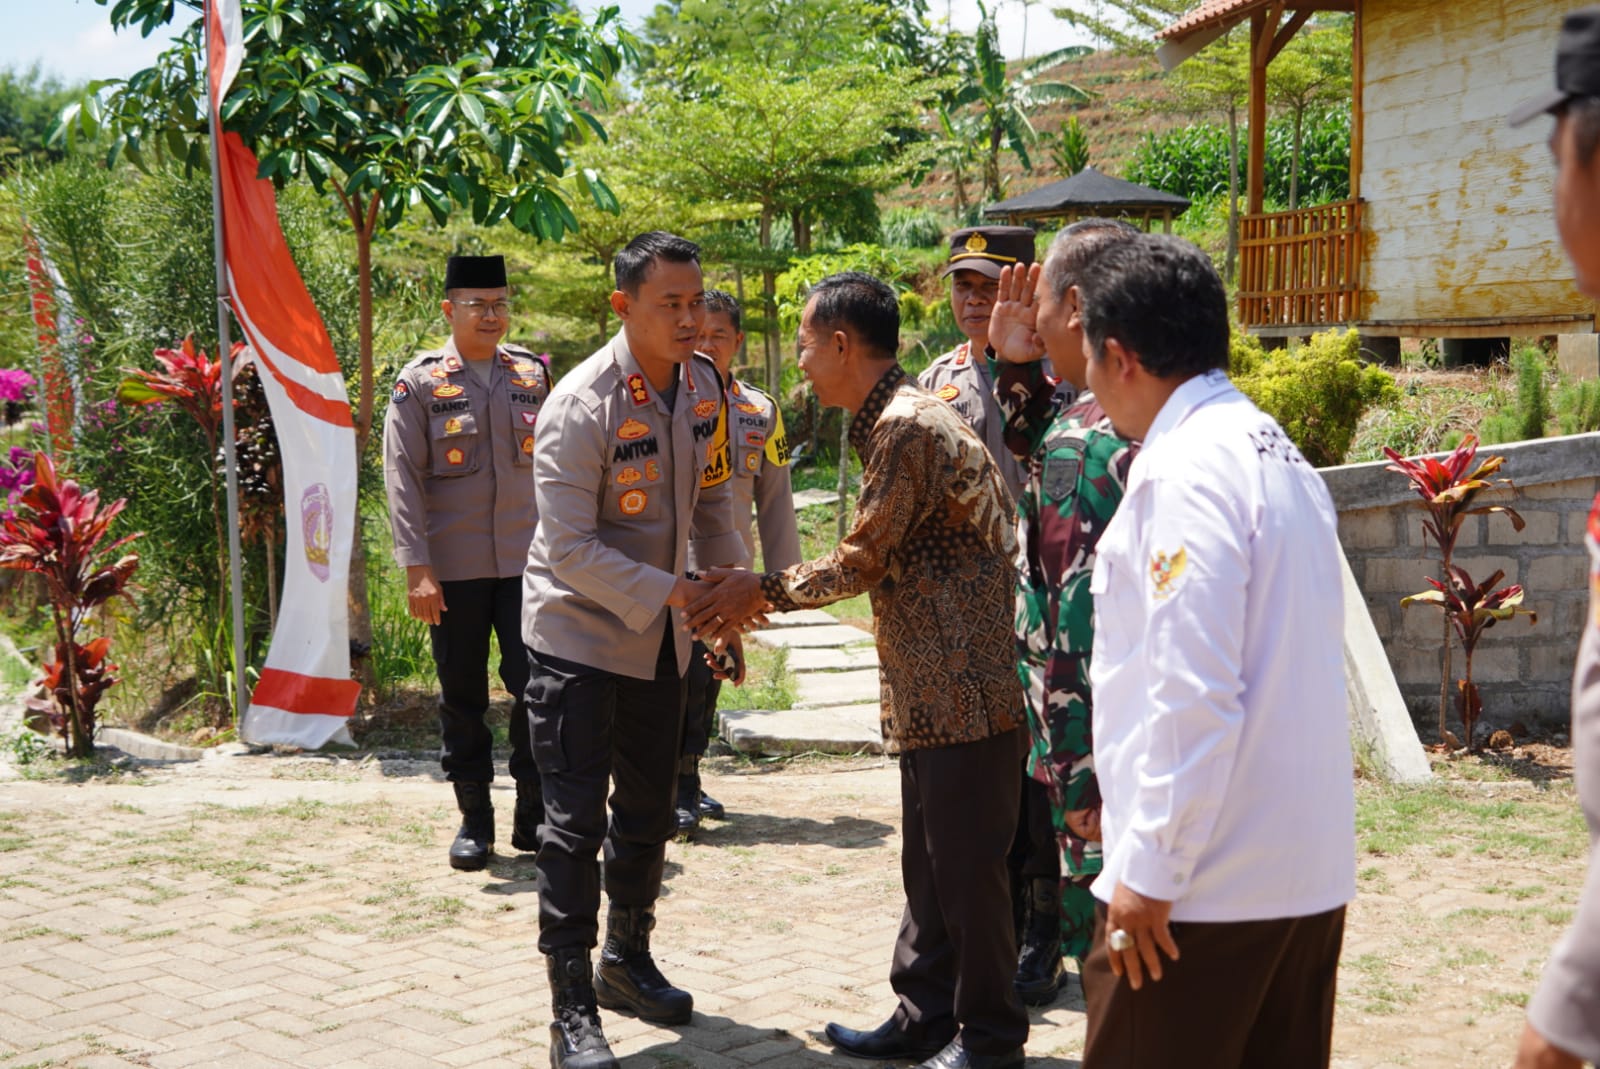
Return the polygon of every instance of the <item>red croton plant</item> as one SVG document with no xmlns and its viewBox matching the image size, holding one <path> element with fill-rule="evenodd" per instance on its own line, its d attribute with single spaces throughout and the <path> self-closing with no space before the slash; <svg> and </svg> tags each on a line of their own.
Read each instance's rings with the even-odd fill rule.
<svg viewBox="0 0 1600 1069">
<path fill-rule="evenodd" d="M 1523 614 L 1536 623 L 1536 613 L 1522 606 L 1524 590 L 1519 584 L 1495 589 L 1505 575 L 1502 569 L 1480 584 L 1454 562 L 1454 551 L 1461 527 L 1468 516 L 1497 513 L 1505 515 L 1519 532 L 1525 523 L 1515 510 L 1503 505 L 1474 503 L 1483 491 L 1513 487 L 1509 479 L 1491 478 L 1503 465 L 1504 457 L 1490 457 L 1477 463 L 1478 438 L 1469 434 L 1444 460 L 1427 457 L 1410 460 L 1388 447 L 1383 451 L 1393 463 L 1387 469 L 1406 476 L 1422 500 L 1424 533 L 1439 547 L 1442 579 L 1426 578 L 1432 589 L 1402 599 L 1401 605 L 1428 604 L 1441 608 L 1445 620 L 1439 718 L 1440 740 L 1450 739 L 1446 721 L 1451 670 L 1450 631 L 1459 636 L 1465 656 L 1464 677 L 1456 682 L 1456 703 L 1468 749 L 1476 749 L 1474 728 L 1483 708 L 1479 692 L 1471 677 L 1474 651 L 1484 631 L 1495 623 Z"/>
<path fill-rule="evenodd" d="M 126 593 L 126 587 L 139 562 L 137 554 L 116 555 L 139 534 L 110 539 L 111 523 L 126 505 L 123 498 L 101 508 L 98 491 L 82 489 L 76 481 L 60 478 L 50 458 L 42 452 L 35 455 L 35 482 L 17 503 L 15 514 L 0 524 L 0 567 L 39 574 L 46 586 L 56 632 L 55 659 L 45 664 L 42 682 L 50 697 L 28 704 L 47 715 L 65 740 L 69 755 L 86 756 L 92 753 L 96 706 L 105 691 L 116 682 L 108 656 L 110 639 L 103 637 L 79 645 L 77 633 L 91 611 Z"/>
</svg>

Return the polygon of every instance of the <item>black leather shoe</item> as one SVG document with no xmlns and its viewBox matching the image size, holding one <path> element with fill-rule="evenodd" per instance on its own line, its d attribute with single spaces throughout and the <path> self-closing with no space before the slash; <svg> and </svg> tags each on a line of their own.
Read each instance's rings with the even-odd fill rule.
<svg viewBox="0 0 1600 1069">
<path fill-rule="evenodd" d="M 456 782 L 453 786 L 459 809 L 462 815 L 462 822 L 449 851 L 449 861 L 452 868 L 465 871 L 477 871 L 486 867 L 494 842 L 494 817 L 489 784 Z"/>
<path fill-rule="evenodd" d="M 871 1031 L 855 1030 L 831 1021 L 825 1027 L 825 1034 L 829 1041 L 846 1054 L 859 1058 L 884 1060 L 895 1059 L 923 1058 L 940 1050 L 937 1041 L 914 1040 L 896 1025 L 892 1018 Z"/>
<path fill-rule="evenodd" d="M 1024 1049 L 1019 1047 L 1011 1051 L 999 1054 L 976 1054 L 966 1051 L 958 1036 L 930 1059 L 921 1063 L 916 1069 L 1020 1069 L 1025 1063 Z"/>
<path fill-rule="evenodd" d="M 1048 1005 L 1056 1000 L 1060 987 L 1062 966 L 1060 949 L 1059 882 L 1054 879 L 1036 879 L 1029 880 L 1026 890 L 1027 910 L 1014 985 L 1022 1002 L 1031 1006 Z"/>
<path fill-rule="evenodd" d="M 692 994 L 670 984 L 659 970 L 650 951 L 649 934 L 655 925 L 654 907 L 620 907 L 612 905 L 608 914 L 606 938 L 594 976 L 594 990 L 598 1005 L 607 1009 L 628 1011 L 647 1021 L 664 1024 L 681 1024 L 690 1020 L 693 1007 Z"/>
<path fill-rule="evenodd" d="M 723 804 L 701 791 L 699 796 L 698 811 L 700 818 L 722 821 L 727 819 L 725 808 Z"/>
<path fill-rule="evenodd" d="M 538 851 L 538 831 L 544 815 L 541 780 L 537 778 L 518 780 L 516 784 L 516 803 L 514 813 L 512 844 L 516 850 L 529 853 Z"/>
</svg>

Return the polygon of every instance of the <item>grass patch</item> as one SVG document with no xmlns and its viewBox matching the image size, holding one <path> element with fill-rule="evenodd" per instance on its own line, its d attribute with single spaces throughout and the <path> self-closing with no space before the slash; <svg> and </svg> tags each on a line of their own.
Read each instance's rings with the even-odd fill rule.
<svg viewBox="0 0 1600 1069">
<path fill-rule="evenodd" d="M 741 687 L 724 686 L 719 693 L 718 708 L 779 711 L 792 709 L 796 698 L 796 680 L 787 667 L 789 650 L 785 649 L 770 649 L 751 643 L 745 647 L 746 667 L 746 680 Z"/>
<path fill-rule="evenodd" d="M 1444 781 L 1410 789 L 1366 782 L 1357 785 L 1357 839 L 1361 855 L 1396 856 L 1417 850 L 1438 857 L 1451 857 L 1463 850 L 1493 858 L 1537 858 L 1570 859 L 1582 856 L 1588 845 L 1582 815 L 1574 803 L 1571 788 L 1517 792 L 1516 796 L 1485 799 L 1482 790 L 1467 783 Z"/>
</svg>

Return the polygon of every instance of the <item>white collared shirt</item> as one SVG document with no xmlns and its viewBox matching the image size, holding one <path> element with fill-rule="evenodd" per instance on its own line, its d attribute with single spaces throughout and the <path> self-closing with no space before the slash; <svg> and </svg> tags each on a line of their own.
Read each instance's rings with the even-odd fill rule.
<svg viewBox="0 0 1600 1069">
<path fill-rule="evenodd" d="M 1096 618 L 1092 665 L 1094 750 L 1103 797 L 1104 870 L 1092 891 L 1108 902 L 1118 881 L 1149 897 L 1173 902 L 1173 920 L 1215 922 L 1306 916 L 1349 902 L 1355 890 L 1354 801 L 1342 648 L 1343 606 L 1335 511 L 1323 481 L 1277 424 L 1216 371 L 1190 379 L 1172 394 L 1148 431 L 1117 513 L 1101 539 L 1092 581 Z"/>
</svg>

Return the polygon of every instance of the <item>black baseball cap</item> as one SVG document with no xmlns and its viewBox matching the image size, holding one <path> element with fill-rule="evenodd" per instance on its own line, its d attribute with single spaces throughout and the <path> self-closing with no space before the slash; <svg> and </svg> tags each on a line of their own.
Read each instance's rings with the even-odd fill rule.
<svg viewBox="0 0 1600 1069">
<path fill-rule="evenodd" d="M 973 270 L 992 278 L 998 278 L 1003 267 L 1013 265 L 1029 265 L 1035 261 L 1035 233 L 1030 228 L 1013 226 L 980 226 L 957 230 L 951 235 L 949 260 L 940 272 L 941 279 L 959 270 Z"/>
<path fill-rule="evenodd" d="M 1574 97 L 1600 97 L 1600 6 L 1591 6 L 1565 15 L 1556 50 L 1556 88 L 1522 104 L 1511 113 L 1507 122 L 1512 126 L 1519 126 L 1542 114 L 1556 112 Z"/>
</svg>

